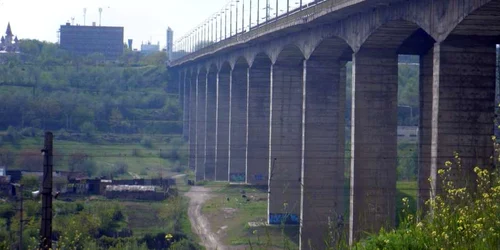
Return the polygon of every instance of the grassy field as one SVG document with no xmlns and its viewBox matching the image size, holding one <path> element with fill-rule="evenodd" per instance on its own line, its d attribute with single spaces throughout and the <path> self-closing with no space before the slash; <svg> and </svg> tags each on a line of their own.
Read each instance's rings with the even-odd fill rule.
<svg viewBox="0 0 500 250">
<path fill-rule="evenodd" d="M 224 243 L 231 246 L 243 249 L 247 248 L 251 245 L 256 248 L 263 247 L 266 249 L 298 249 L 298 227 L 294 226 L 286 227 L 285 228 L 264 226 L 258 227 L 249 227 L 247 222 L 266 222 L 267 204 L 267 190 L 265 190 L 250 186 L 238 185 L 232 185 L 217 183 L 209 183 L 205 185 L 213 190 L 214 197 L 205 203 L 202 209 L 202 213 L 207 216 L 211 224 L 212 230 L 220 235 Z M 417 184 L 413 181 L 399 181 L 397 184 L 397 195 L 396 199 L 398 215 L 402 208 L 402 197 L 408 197 L 410 201 L 410 206 L 412 211 L 416 210 L 416 193 Z M 243 189 L 250 201 L 240 196 Z"/>
<path fill-rule="evenodd" d="M 232 185 L 216 183 L 210 183 L 205 186 L 211 187 L 213 191 L 214 197 L 205 203 L 202 209 L 202 213 L 206 215 L 214 232 L 218 232 L 221 236 L 222 240 L 226 245 L 239 246 L 243 249 L 251 245 L 258 248 L 265 246 L 265 249 L 282 249 L 285 245 L 287 249 L 298 249 L 298 226 L 284 227 L 269 227 L 265 226 L 253 227 L 249 227 L 248 222 L 266 222 L 267 198 L 267 190 L 260 189 L 252 186 L 238 185 Z M 241 191 L 244 191 L 249 200 L 242 198 Z"/>
<path fill-rule="evenodd" d="M 87 142 L 82 142 L 54 139 L 54 168 L 57 170 L 69 170 L 68 161 L 70 154 L 77 153 L 87 154 L 96 164 L 98 169 L 97 174 L 104 169 L 113 167 L 115 163 L 122 162 L 128 165 L 128 172 L 117 178 L 146 177 L 172 176 L 178 172 L 173 168 L 175 164 L 180 164 L 159 155 L 172 150 L 172 146 L 168 143 L 157 140 L 153 142 L 152 147 L 145 147 L 138 143 L 105 143 L 95 144 Z M 16 144 L 3 144 L 0 148 L 8 150 L 14 153 L 16 158 L 20 157 L 20 153 L 27 151 L 38 152 L 43 146 L 43 138 L 37 137 L 35 138 L 26 138 L 21 140 Z M 21 166 L 10 166 L 11 169 L 16 168 L 21 168 Z"/>
</svg>

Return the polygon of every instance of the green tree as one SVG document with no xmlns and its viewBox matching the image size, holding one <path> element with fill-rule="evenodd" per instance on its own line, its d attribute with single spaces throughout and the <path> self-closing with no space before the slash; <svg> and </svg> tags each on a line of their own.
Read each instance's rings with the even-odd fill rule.
<svg viewBox="0 0 500 250">
<path fill-rule="evenodd" d="M 80 132 L 84 133 L 88 138 L 93 138 L 95 135 L 95 131 L 96 129 L 92 122 L 87 121 L 80 125 Z"/>
</svg>

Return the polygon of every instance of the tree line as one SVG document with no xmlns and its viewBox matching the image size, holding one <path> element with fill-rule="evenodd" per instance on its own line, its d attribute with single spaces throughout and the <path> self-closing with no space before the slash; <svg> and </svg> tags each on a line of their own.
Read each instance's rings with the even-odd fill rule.
<svg viewBox="0 0 500 250">
<path fill-rule="evenodd" d="M 181 110 L 178 103 L 178 95 L 168 94 L 168 72 L 164 64 L 166 57 L 164 52 L 147 55 L 129 51 L 116 61 L 105 61 L 103 54 L 93 54 L 86 56 L 73 55 L 66 51 L 59 49 L 57 44 L 42 42 L 35 40 L 21 40 L 20 45 L 21 54 L 1 55 L 0 60 L 0 130 L 6 130 L 10 126 L 20 129 L 27 128 L 58 130 L 83 133 L 90 135 L 97 132 L 128 133 L 158 133 L 165 134 L 181 132 Z"/>
</svg>

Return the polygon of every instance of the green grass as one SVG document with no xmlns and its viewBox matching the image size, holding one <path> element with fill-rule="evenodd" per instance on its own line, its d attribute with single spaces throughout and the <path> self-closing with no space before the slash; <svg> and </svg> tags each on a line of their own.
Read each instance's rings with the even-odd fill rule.
<svg viewBox="0 0 500 250">
<path fill-rule="evenodd" d="M 298 226 L 285 227 L 267 226 L 251 228 L 248 226 L 248 222 L 267 222 L 267 190 L 263 190 L 252 186 L 238 185 L 232 185 L 210 182 L 205 185 L 213 190 L 214 197 L 206 202 L 202 209 L 202 213 L 206 215 L 214 232 L 221 230 L 222 240 L 226 245 L 245 245 L 260 246 L 275 249 L 283 248 L 284 245 L 288 245 L 287 249 L 297 249 L 298 245 Z M 250 201 L 242 197 L 241 190 L 243 190 Z M 221 228 L 227 226 L 226 230 Z"/>
<path fill-rule="evenodd" d="M 83 142 L 60 140 L 55 139 L 53 147 L 54 149 L 54 168 L 57 170 L 69 170 L 68 161 L 69 155 L 73 153 L 81 153 L 89 155 L 97 164 L 98 170 L 113 167 L 116 162 L 125 162 L 128 166 L 128 172 L 144 177 L 150 177 L 169 176 L 177 173 L 172 170 L 173 162 L 160 157 L 160 150 L 166 151 L 171 149 L 170 145 L 164 142 L 153 142 L 153 148 L 148 148 L 144 147 L 138 143 L 110 143 L 94 144 L 87 142 Z M 16 144 L 3 144 L 1 148 L 7 149 L 15 153 L 19 153 L 25 150 L 30 150 L 37 151 L 43 148 L 43 139 L 39 137 L 34 138 L 26 138 L 21 140 Z M 126 174 L 118 178 L 131 178 L 131 174 Z M 20 166 L 12 166 L 13 169 Z"/>
<path fill-rule="evenodd" d="M 241 185 L 237 186 L 213 182 L 208 182 L 203 186 L 210 187 L 215 195 L 213 198 L 206 202 L 202 209 L 202 213 L 207 216 L 211 224 L 213 231 L 217 232 L 223 225 L 228 227 L 222 239 L 226 245 L 244 245 L 248 246 L 250 241 L 253 246 L 262 246 L 275 248 L 279 249 L 283 248 L 292 249 L 297 248 L 298 242 L 298 227 L 288 227 L 284 228 L 264 226 L 266 227 L 249 228 L 247 222 L 265 222 L 267 210 L 267 190 L 263 190 L 250 186 Z M 402 197 L 409 197 L 410 212 L 415 213 L 416 209 L 417 185 L 417 181 L 397 181 L 397 195 L 396 199 L 397 213 L 400 214 L 402 209 Z M 248 202 L 240 196 L 243 189 L 248 197 L 252 196 L 262 199 Z M 227 208 L 234 209 L 232 214 L 227 212 Z M 397 220 L 399 223 L 399 215 Z"/>
<path fill-rule="evenodd" d="M 409 199 L 409 207 L 410 213 L 415 214 L 417 210 L 417 192 L 418 190 L 417 181 L 397 181 L 396 207 L 397 214 L 396 221 L 397 226 L 399 224 L 401 212 L 403 208 L 403 204 L 402 199 L 406 197 Z"/>
</svg>

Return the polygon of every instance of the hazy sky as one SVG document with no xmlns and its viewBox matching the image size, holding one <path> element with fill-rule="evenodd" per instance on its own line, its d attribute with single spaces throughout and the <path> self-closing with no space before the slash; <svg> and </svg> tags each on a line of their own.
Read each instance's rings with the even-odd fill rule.
<svg viewBox="0 0 500 250">
<path fill-rule="evenodd" d="M 174 31 L 174 40 L 206 19 L 213 13 L 222 8 L 228 0 L 96 0 L 0 0 L 0 33 L 4 35 L 7 24 L 10 20 L 13 32 L 19 39 L 28 38 L 56 42 L 59 26 L 74 18 L 74 24 L 83 24 L 83 9 L 87 7 L 86 24 L 90 25 L 93 21 L 99 23 L 99 7 L 103 7 L 102 20 L 102 26 L 123 26 L 125 30 L 125 40 L 129 38 L 134 39 L 134 48 L 139 48 L 141 43 L 150 40 L 155 44 L 159 41 L 162 48 L 165 44 L 166 36 L 166 29 L 169 25 Z"/>
</svg>

